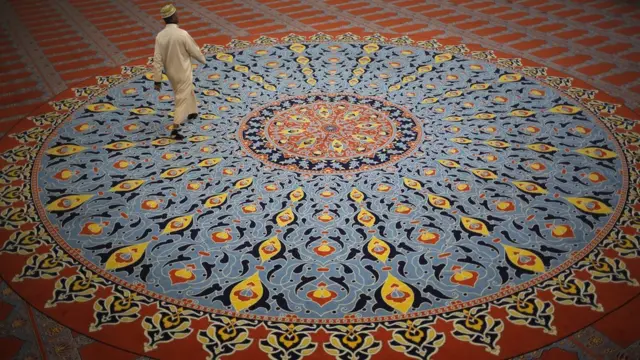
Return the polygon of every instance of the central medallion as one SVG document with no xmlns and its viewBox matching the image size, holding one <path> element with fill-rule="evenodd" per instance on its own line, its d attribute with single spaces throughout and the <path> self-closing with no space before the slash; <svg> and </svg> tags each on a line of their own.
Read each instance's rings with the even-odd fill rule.
<svg viewBox="0 0 640 360">
<path fill-rule="evenodd" d="M 241 124 L 239 134 L 241 142 L 247 151 L 265 163 L 281 168 L 299 172 L 325 174 L 338 173 L 348 173 L 369 170 L 390 165 L 410 155 L 422 138 L 422 131 L 418 120 L 407 111 L 394 104 L 377 98 L 347 94 L 321 94 L 289 98 L 272 103 L 253 112 Z"/>
</svg>

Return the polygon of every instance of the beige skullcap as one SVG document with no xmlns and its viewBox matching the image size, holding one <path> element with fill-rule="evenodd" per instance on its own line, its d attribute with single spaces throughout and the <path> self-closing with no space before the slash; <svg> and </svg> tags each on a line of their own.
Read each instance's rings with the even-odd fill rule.
<svg viewBox="0 0 640 360">
<path fill-rule="evenodd" d="M 176 9 L 174 5 L 172 4 L 168 4 L 164 6 L 163 6 L 160 12 L 163 19 L 171 16 L 176 13 Z"/>
</svg>

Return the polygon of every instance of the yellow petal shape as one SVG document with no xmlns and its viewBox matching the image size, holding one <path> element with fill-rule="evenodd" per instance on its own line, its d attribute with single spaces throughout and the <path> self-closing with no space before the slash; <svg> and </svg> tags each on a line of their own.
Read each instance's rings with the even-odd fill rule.
<svg viewBox="0 0 640 360">
<path fill-rule="evenodd" d="M 221 206 L 225 203 L 228 196 L 228 194 L 226 193 L 220 193 L 208 198 L 204 203 L 205 207 L 209 208 L 213 208 Z"/>
<path fill-rule="evenodd" d="M 375 52 L 379 50 L 379 48 L 378 44 L 374 43 L 370 43 L 363 46 L 363 50 L 368 54 L 374 53 Z"/>
<path fill-rule="evenodd" d="M 199 142 L 205 141 L 211 138 L 208 136 L 201 135 L 197 135 L 195 136 L 190 137 L 186 140 L 196 143 Z"/>
<path fill-rule="evenodd" d="M 436 63 L 440 63 L 452 60 L 453 56 L 452 54 L 448 53 L 443 53 L 445 54 L 440 54 L 435 56 L 435 61 Z"/>
<path fill-rule="evenodd" d="M 520 74 L 507 74 L 500 76 L 499 81 L 500 82 L 505 83 L 518 81 L 522 79 L 522 75 Z"/>
<path fill-rule="evenodd" d="M 306 46 L 302 44 L 298 43 L 294 43 L 289 46 L 289 49 L 297 53 L 299 53 L 303 52 L 306 48 Z"/>
<path fill-rule="evenodd" d="M 542 143 L 536 143 L 528 145 L 527 144 L 527 148 L 540 153 L 550 153 L 558 151 L 558 148 Z"/>
<path fill-rule="evenodd" d="M 298 148 L 301 149 L 313 146 L 316 142 L 316 138 L 314 137 L 310 138 L 308 138 L 303 140 L 298 143 Z"/>
<path fill-rule="evenodd" d="M 362 202 L 365 198 L 365 197 L 364 193 L 363 193 L 356 188 L 353 188 L 350 193 L 349 195 L 350 199 L 358 203 Z"/>
<path fill-rule="evenodd" d="M 358 222 L 367 227 L 371 227 L 376 224 L 375 223 L 376 218 L 375 217 L 372 213 L 367 210 L 363 208 L 362 208 L 358 214 L 357 217 Z"/>
<path fill-rule="evenodd" d="M 46 210 L 52 212 L 64 212 L 72 210 L 78 207 L 93 197 L 95 195 L 87 194 L 78 194 L 76 195 L 68 195 L 58 199 L 54 201 L 47 205 Z"/>
<path fill-rule="evenodd" d="M 91 111 L 92 112 L 108 112 L 117 110 L 117 107 L 109 103 L 97 103 L 93 104 L 87 105 L 87 110 Z"/>
<path fill-rule="evenodd" d="M 167 224 L 163 230 L 163 234 L 170 234 L 175 232 L 180 231 L 188 227 L 192 223 L 193 215 L 188 215 L 186 216 L 182 216 L 171 219 Z"/>
<path fill-rule="evenodd" d="M 473 90 L 484 90 L 488 89 L 491 85 L 486 83 L 477 83 L 479 84 L 474 84 L 469 87 Z"/>
<path fill-rule="evenodd" d="M 117 250 L 110 256 L 105 265 L 105 270 L 116 270 L 128 266 L 137 262 L 144 254 L 149 242 L 145 242 L 139 244 L 123 247 Z"/>
<path fill-rule="evenodd" d="M 200 117 L 201 119 L 206 120 L 214 120 L 219 118 L 220 117 L 214 114 L 202 114 Z"/>
<path fill-rule="evenodd" d="M 535 114 L 535 111 L 524 109 L 518 109 L 510 112 L 511 117 L 512 116 L 521 117 L 527 117 L 531 116 Z"/>
<path fill-rule="evenodd" d="M 234 58 L 232 55 L 225 53 L 217 53 L 216 55 L 216 59 L 217 59 L 224 62 L 232 62 Z"/>
<path fill-rule="evenodd" d="M 220 94 L 217 90 L 211 89 L 206 89 L 203 91 L 204 95 L 209 96 L 219 96 Z"/>
<path fill-rule="evenodd" d="M 388 244 L 384 241 L 374 236 L 369 242 L 367 246 L 367 251 L 373 256 L 381 262 L 385 263 L 390 253 L 390 248 Z"/>
<path fill-rule="evenodd" d="M 496 116 L 495 114 L 491 113 L 479 113 L 473 116 L 473 117 L 480 120 L 490 120 L 495 118 Z"/>
<path fill-rule="evenodd" d="M 250 178 L 245 178 L 240 180 L 236 182 L 234 186 L 238 189 L 243 189 L 248 187 L 252 185 L 253 181 L 253 177 L 248 177 Z"/>
<path fill-rule="evenodd" d="M 414 302 L 415 298 L 414 292 L 410 287 L 390 273 L 388 273 L 387 277 L 381 289 L 381 294 L 384 302 L 394 309 L 402 313 L 406 313 L 410 309 Z"/>
<path fill-rule="evenodd" d="M 415 190 L 420 190 L 423 188 L 422 187 L 421 183 L 415 180 L 405 177 L 404 176 L 403 181 L 404 185 L 409 188 Z"/>
<path fill-rule="evenodd" d="M 497 174 L 496 174 L 492 171 L 485 169 L 472 169 L 471 172 L 476 176 L 483 179 L 488 180 L 494 180 L 498 178 Z"/>
<path fill-rule="evenodd" d="M 526 193 L 533 194 L 546 194 L 549 192 L 548 191 L 537 184 L 532 182 L 526 181 L 513 181 L 513 183 L 517 188 Z"/>
<path fill-rule="evenodd" d="M 263 285 L 259 276 L 259 272 L 256 272 L 251 276 L 237 284 L 232 289 L 230 295 L 230 302 L 236 311 L 241 311 L 257 303 L 262 298 L 264 291 Z"/>
<path fill-rule="evenodd" d="M 282 248 L 282 244 L 276 235 L 267 240 L 263 241 L 259 247 L 259 255 L 263 263 L 269 260 L 275 256 L 280 252 Z"/>
<path fill-rule="evenodd" d="M 359 67 L 355 69 L 351 72 L 355 75 L 358 76 L 360 76 L 365 73 L 365 69 L 361 67 Z"/>
<path fill-rule="evenodd" d="M 342 142 L 337 139 L 334 139 L 331 144 L 331 147 L 332 149 L 340 154 L 341 153 L 344 151 L 344 146 Z"/>
<path fill-rule="evenodd" d="M 602 202 L 596 199 L 581 197 L 568 197 L 565 199 L 580 210 L 589 213 L 599 215 L 603 215 L 612 213 L 613 211 L 611 208 Z"/>
<path fill-rule="evenodd" d="M 416 77 L 412 75 L 409 75 L 402 78 L 402 80 L 403 83 L 408 83 L 412 82 L 416 80 Z"/>
<path fill-rule="evenodd" d="M 421 101 L 422 104 L 431 104 L 436 103 L 439 99 L 435 97 L 430 97 L 432 98 L 426 98 Z"/>
<path fill-rule="evenodd" d="M 394 85 L 393 85 L 388 88 L 388 92 L 393 92 L 398 90 L 402 87 L 401 86 L 400 84 L 396 84 Z"/>
<path fill-rule="evenodd" d="M 459 122 L 463 120 L 464 120 L 464 118 L 459 116 L 448 116 L 443 119 L 444 121 L 455 122 Z"/>
<path fill-rule="evenodd" d="M 451 168 L 459 168 L 460 166 L 461 165 L 457 162 L 453 160 L 437 160 L 440 164 L 446 167 Z"/>
<path fill-rule="evenodd" d="M 257 83 L 263 83 L 264 80 L 262 76 L 257 75 L 253 74 L 254 75 L 251 75 L 249 79 Z"/>
<path fill-rule="evenodd" d="M 278 225 L 278 226 L 283 227 L 288 225 L 294 221 L 295 219 L 295 215 L 292 210 L 291 208 L 287 208 L 279 213 L 276 217 L 276 221 Z"/>
<path fill-rule="evenodd" d="M 583 155 L 585 155 L 595 159 L 612 159 L 617 157 L 617 154 L 614 152 L 606 149 L 595 147 L 589 147 L 576 150 L 575 151 Z"/>
<path fill-rule="evenodd" d="M 429 72 L 433 70 L 433 66 L 431 65 L 424 65 L 419 67 L 418 66 L 417 72 L 420 73 L 424 73 Z"/>
<path fill-rule="evenodd" d="M 160 176 L 162 178 L 170 179 L 178 177 L 182 175 L 189 170 L 188 169 L 187 167 L 181 167 L 179 168 L 171 168 L 163 172 Z"/>
<path fill-rule="evenodd" d="M 581 111 L 581 108 L 575 106 L 569 105 L 558 105 L 549 110 L 550 112 L 559 114 L 572 115 L 577 113 Z"/>
<path fill-rule="evenodd" d="M 299 187 L 293 191 L 289 194 L 289 197 L 292 202 L 296 202 L 299 201 L 304 198 L 305 194 L 304 189 L 303 191 L 302 187 Z"/>
<path fill-rule="evenodd" d="M 47 150 L 46 153 L 51 156 L 62 157 L 69 156 L 86 150 L 86 148 L 82 146 L 72 144 L 63 145 L 57 146 Z"/>
<path fill-rule="evenodd" d="M 486 141 L 485 144 L 495 148 L 505 148 L 510 147 L 510 144 L 506 142 L 499 140 L 489 140 L 491 141 Z"/>
<path fill-rule="evenodd" d="M 353 138 L 361 142 L 367 143 L 371 143 L 375 141 L 372 137 L 365 135 L 360 134 L 359 134 L 352 135 Z"/>
<path fill-rule="evenodd" d="M 541 273 L 545 272 L 545 268 L 541 258 L 534 253 L 528 250 L 502 244 L 505 250 L 507 257 L 512 264 L 522 269 L 533 272 L 537 272 Z"/>
<path fill-rule="evenodd" d="M 240 65 L 235 65 L 234 68 L 235 71 L 243 73 L 247 73 L 249 70 L 250 69 L 246 66 Z"/>
<path fill-rule="evenodd" d="M 198 166 L 203 167 L 210 167 L 214 166 L 218 164 L 222 161 L 222 158 L 209 158 L 203 160 L 198 163 Z"/>
<path fill-rule="evenodd" d="M 348 81 L 348 82 L 350 86 L 354 86 L 358 84 L 360 82 L 357 78 L 353 78 Z"/>
<path fill-rule="evenodd" d="M 472 143 L 472 140 L 464 137 L 457 137 L 450 139 L 452 142 L 460 144 L 467 144 Z"/>
<path fill-rule="evenodd" d="M 370 57 L 366 56 L 365 56 L 358 59 L 358 63 L 362 65 L 366 65 L 370 63 L 373 60 Z"/>
<path fill-rule="evenodd" d="M 145 181 L 140 179 L 135 179 L 137 180 L 129 180 L 123 181 L 112 187 L 109 191 L 112 192 L 127 192 L 132 191 L 136 189 L 142 185 Z"/>
<path fill-rule="evenodd" d="M 478 219 L 467 217 L 461 217 L 461 223 L 463 227 L 469 231 L 481 235 L 486 236 L 490 235 L 488 227 L 484 221 Z"/>
<path fill-rule="evenodd" d="M 437 208 L 444 209 L 451 209 L 451 205 L 450 200 L 444 197 L 432 194 L 428 194 L 428 202 L 433 206 Z"/>
<path fill-rule="evenodd" d="M 460 90 L 457 90 L 453 91 L 449 91 L 444 94 L 445 99 L 446 98 L 449 98 L 458 97 L 462 95 L 464 93 Z"/>
<path fill-rule="evenodd" d="M 167 138 L 158 138 L 160 139 L 156 139 L 151 142 L 151 145 L 160 147 L 161 146 L 165 146 L 173 144 L 177 142 L 175 139 Z"/>
</svg>

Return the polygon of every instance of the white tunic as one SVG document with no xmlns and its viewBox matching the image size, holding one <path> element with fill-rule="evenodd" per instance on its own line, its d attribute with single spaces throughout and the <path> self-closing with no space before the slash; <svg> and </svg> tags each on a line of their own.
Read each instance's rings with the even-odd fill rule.
<svg viewBox="0 0 640 360">
<path fill-rule="evenodd" d="M 177 24 L 167 24 L 163 30 L 156 37 L 154 57 L 153 63 L 154 73 L 153 77 L 155 82 L 162 82 L 162 71 L 163 67 L 174 91 L 175 95 L 175 112 L 174 123 L 177 124 L 184 122 L 188 115 L 197 112 L 196 99 L 194 89 L 191 57 L 205 65 L 206 60 L 195 41 L 186 31 L 179 28 Z"/>
</svg>

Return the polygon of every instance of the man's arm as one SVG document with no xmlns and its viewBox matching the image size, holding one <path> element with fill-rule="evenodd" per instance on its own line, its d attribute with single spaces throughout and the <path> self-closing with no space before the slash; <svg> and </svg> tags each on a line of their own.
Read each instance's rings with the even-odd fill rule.
<svg viewBox="0 0 640 360">
<path fill-rule="evenodd" d="M 191 57 L 203 64 L 206 64 L 206 60 L 199 47 L 193 38 L 187 33 L 186 34 L 186 48 Z"/>
<path fill-rule="evenodd" d="M 156 38 L 155 47 L 153 61 L 153 78 L 155 85 L 156 90 L 160 90 L 162 83 L 162 77 L 163 61 L 158 41 Z"/>
</svg>

